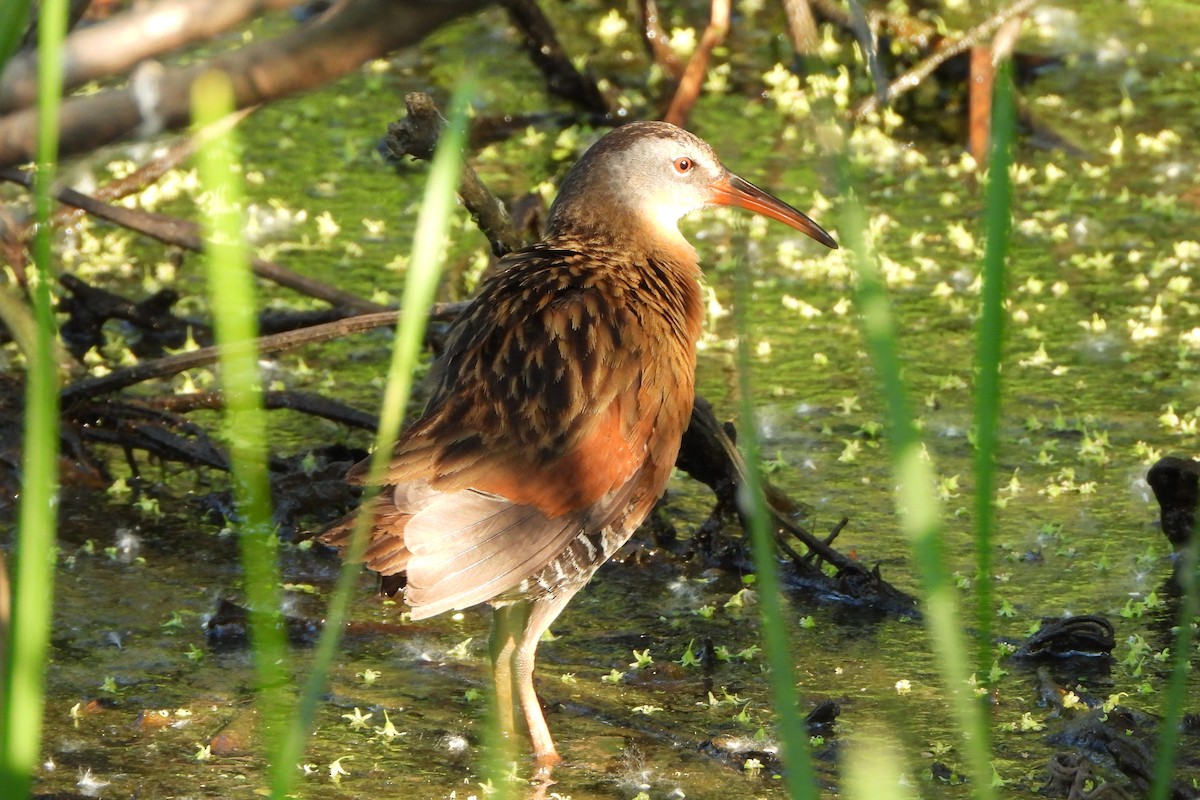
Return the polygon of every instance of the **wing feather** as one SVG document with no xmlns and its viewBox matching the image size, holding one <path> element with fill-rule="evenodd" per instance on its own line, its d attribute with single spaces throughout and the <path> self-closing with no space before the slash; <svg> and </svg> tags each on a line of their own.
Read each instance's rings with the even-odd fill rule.
<svg viewBox="0 0 1200 800">
<path fill-rule="evenodd" d="M 628 480 L 641 464 L 646 430 L 636 408 L 640 378 L 644 337 L 630 334 L 641 322 L 622 305 L 599 314 L 604 289 L 574 260 L 583 256 L 560 250 L 533 250 L 511 258 L 510 267 L 482 289 L 481 294 L 455 324 L 436 376 L 435 390 L 424 417 L 400 439 L 383 483 L 391 485 L 427 478 L 434 488 L 448 492 L 472 488 L 499 495 L 519 504 L 534 506 L 553 518 L 590 505 Z"/>
<path fill-rule="evenodd" d="M 690 409 L 695 340 L 702 311 L 693 275 L 679 283 L 653 264 L 640 269 L 544 244 L 505 258 L 506 267 L 482 286 L 479 295 L 452 327 L 446 350 L 433 371 L 433 391 L 425 414 L 399 438 L 383 483 L 396 488 L 377 499 L 375 528 L 365 562 L 386 576 L 405 572 L 405 596 L 416 619 L 511 595 L 523 581 L 553 578 L 553 566 L 573 542 L 611 527 L 621 539 L 638 525 L 664 486 Z M 656 303 L 652 311 L 630 300 L 640 292 Z M 365 461 L 347 476 L 354 482 L 365 481 Z M 343 548 L 346 534 L 335 532 L 324 539 Z"/>
<path fill-rule="evenodd" d="M 503 508 L 488 508 L 475 523 L 448 532 L 442 525 L 444 518 L 435 514 L 446 511 L 458 522 L 463 521 L 464 509 L 478 506 L 477 498 L 462 499 L 462 495 L 476 494 L 469 490 L 443 495 L 448 501 L 444 508 L 432 507 L 410 521 L 408 532 L 410 547 L 417 547 L 407 569 L 408 582 L 405 596 L 415 620 L 430 617 L 447 610 L 465 608 L 510 592 L 541 565 L 549 561 L 582 530 L 584 514 L 578 513 L 550 519 L 535 508 L 499 501 Z M 414 537 L 422 541 L 420 545 L 412 544 Z M 424 545 L 432 545 L 427 553 Z"/>
</svg>

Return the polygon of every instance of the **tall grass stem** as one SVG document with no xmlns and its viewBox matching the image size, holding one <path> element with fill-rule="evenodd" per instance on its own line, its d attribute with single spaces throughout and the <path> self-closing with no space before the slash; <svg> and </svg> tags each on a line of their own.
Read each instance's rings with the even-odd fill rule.
<svg viewBox="0 0 1200 800">
<path fill-rule="evenodd" d="M 59 116 L 64 69 L 61 49 L 66 27 L 66 0 L 44 0 L 39 7 L 38 46 L 38 100 L 37 165 L 34 183 L 34 197 L 37 226 L 34 243 L 34 268 L 30 273 L 36 331 L 33 351 L 29 354 L 24 411 L 25 437 L 22 454 L 22 481 L 18 513 L 18 538 L 12 565 L 12 600 L 0 696 L 0 796 L 17 799 L 28 796 L 39 757 L 45 700 L 45 672 L 52 621 L 56 553 L 59 435 L 58 377 L 55 350 L 57 337 L 50 289 L 55 272 L 51 236 L 52 184 L 55 178 L 59 143 Z M 14 31 L 10 27 L 25 16 L 17 8 L 4 12 L 0 62 L 7 60 Z"/>
<path fill-rule="evenodd" d="M 857 302 L 865 342 L 878 379 L 885 406 L 887 438 L 895 477 L 898 483 L 897 506 L 900 528 L 909 540 L 923 593 L 925 620 L 943 682 L 950 695 L 952 712 L 963 735 L 973 796 L 979 800 L 994 798 L 986 720 L 969 684 L 969 659 L 953 582 L 945 562 L 940 504 L 935 493 L 935 472 L 918 436 L 903 375 L 895 320 L 876 258 L 866 240 L 866 215 L 852 183 L 846 150 L 835 152 L 843 210 L 839 231 L 843 245 L 849 250 L 858 278 Z"/>
<path fill-rule="evenodd" d="M 975 411 L 975 540 L 976 560 L 975 593 L 976 608 L 977 680 L 988 682 L 994 657 L 993 634 L 992 550 L 995 525 L 995 479 L 1001 394 L 1001 375 L 1005 314 L 1004 310 L 1006 265 L 1011 223 L 1012 185 L 1009 171 L 1015 123 L 1011 61 L 1006 59 L 996 68 L 990 133 L 991 145 L 984 213 L 986 238 L 982 275 L 981 309 L 977 337 Z"/>
<path fill-rule="evenodd" d="M 398 322 L 373 454 L 366 482 L 367 487 L 327 612 L 325 624 L 301 695 L 295 719 L 273 770 L 272 786 L 275 797 L 281 797 L 289 791 L 333 661 L 339 646 L 352 597 L 355 591 L 372 518 L 370 512 L 375 488 L 384 476 L 412 389 L 413 377 L 423 346 L 429 309 L 434 299 L 444 257 L 445 242 L 462 164 L 462 149 L 466 140 L 468 102 L 476 82 L 470 77 L 462 78 L 452 100 L 449 121 L 437 146 L 418 219 L 402 300 L 404 312 Z"/>
<path fill-rule="evenodd" d="M 1197 550 L 1200 546 L 1200 535 L 1194 531 L 1191 542 L 1181 551 L 1175 572 L 1181 585 L 1178 620 L 1173 645 L 1172 666 L 1162 706 L 1160 726 L 1149 800 L 1166 800 L 1172 793 L 1172 780 L 1179 751 L 1180 732 L 1185 708 L 1195 706 L 1188 702 L 1187 687 L 1196 626 L 1200 612 L 1200 560 L 1197 556 Z"/>
<path fill-rule="evenodd" d="M 248 607 L 257 685 L 257 698 L 265 751 L 270 758 L 277 752 L 289 712 L 287 652 L 282 623 L 280 577 L 277 559 L 278 539 L 273 525 L 268 468 L 267 422 L 262 402 L 262 383 L 257 361 L 257 307 L 248 246 L 244 235 L 245 202 L 238 149 L 232 129 L 202 141 L 198 150 L 197 168 L 203 189 L 206 273 L 216 341 L 220 346 L 219 366 L 225 406 L 224 430 L 229 450 L 245 593 Z M 211 71 L 200 74 L 192 86 L 193 119 L 200 126 L 211 125 L 234 111 L 233 88 L 226 73 Z"/>
<path fill-rule="evenodd" d="M 795 800 L 819 797 L 809 750 L 807 728 L 799 712 L 794 670 L 784 612 L 775 545 L 770 532 L 760 470 L 760 450 L 753 402 L 754 392 L 747 314 L 750 300 L 749 277 L 743 268 L 736 271 L 735 321 L 737 329 L 737 358 L 739 401 L 739 442 L 746 465 L 746 477 L 738 501 L 749 524 L 758 595 L 765 658 L 768 667 L 772 700 L 777 715 L 785 782 L 789 797 Z"/>
</svg>

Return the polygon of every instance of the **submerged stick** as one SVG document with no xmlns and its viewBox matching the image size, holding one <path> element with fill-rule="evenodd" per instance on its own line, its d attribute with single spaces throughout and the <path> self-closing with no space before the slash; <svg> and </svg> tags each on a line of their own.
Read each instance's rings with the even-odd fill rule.
<svg viewBox="0 0 1200 800">
<path fill-rule="evenodd" d="M 489 241 L 493 254 L 498 257 L 523 247 L 525 242 L 515 227 L 505 206 L 487 187 L 464 159 L 459 188 L 460 197 L 477 225 Z M 398 159 L 406 155 L 422 160 L 430 160 L 446 123 L 431 96 L 423 92 L 413 92 L 405 96 L 407 114 L 403 119 L 389 125 L 386 143 L 391 154 Z"/>
<path fill-rule="evenodd" d="M 945 62 L 977 45 L 1011 19 L 1027 13 L 1036 5 L 1037 0 L 1018 0 L 1011 5 L 1001 10 L 957 39 L 943 43 L 938 49 L 914 67 L 893 81 L 881 98 L 877 95 L 866 98 L 853 109 L 850 116 L 853 120 L 859 120 L 879 110 L 884 103 L 889 104 L 901 95 L 914 89 Z"/>
<path fill-rule="evenodd" d="M 97 217 L 164 242 L 195 252 L 203 250 L 203 240 L 195 223 L 161 214 L 114 205 L 66 187 L 57 190 L 54 195 L 59 202 L 81 209 Z M 255 275 L 304 294 L 330 303 L 362 311 L 383 311 L 386 307 L 300 274 L 281 265 L 255 257 L 251 264 Z M 0 179 L 28 187 L 32 185 L 32 174 L 16 169 L 0 169 Z"/>
<path fill-rule="evenodd" d="M 116 391 L 150 379 L 166 377 L 190 369 L 215 363 L 221 348 L 213 346 L 138 364 L 73 384 L 62 391 L 60 398 L 64 407 L 80 400 Z M 385 326 L 394 326 L 402 312 L 397 310 L 366 314 L 259 338 L 254 344 L 261 355 L 283 351 L 307 344 L 330 340 L 349 334 Z M 467 304 L 461 302 L 435 304 L 430 313 L 431 319 L 445 320 L 455 318 Z"/>
<path fill-rule="evenodd" d="M 712 0 L 710 21 L 704 32 L 698 45 L 687 65 L 671 103 L 663 118 L 667 122 L 684 127 L 691 109 L 699 96 L 706 75 L 711 54 L 715 47 L 723 42 L 729 30 L 731 10 L 731 0 Z"/>
</svg>

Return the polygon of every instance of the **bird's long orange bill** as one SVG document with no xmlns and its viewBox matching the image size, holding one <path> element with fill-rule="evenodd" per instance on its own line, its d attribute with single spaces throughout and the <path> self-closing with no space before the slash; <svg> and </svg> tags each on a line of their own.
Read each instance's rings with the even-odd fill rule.
<svg viewBox="0 0 1200 800">
<path fill-rule="evenodd" d="M 728 174 L 710 185 L 712 203 L 720 205 L 738 206 L 779 221 L 804 233 L 824 245 L 834 249 L 838 248 L 836 241 L 819 225 L 803 213 L 732 173 Z"/>
</svg>

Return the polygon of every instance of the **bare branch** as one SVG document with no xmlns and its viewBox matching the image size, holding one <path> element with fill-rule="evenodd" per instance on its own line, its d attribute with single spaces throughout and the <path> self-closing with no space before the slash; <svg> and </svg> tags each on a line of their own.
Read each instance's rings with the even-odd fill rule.
<svg viewBox="0 0 1200 800">
<path fill-rule="evenodd" d="M 525 243 L 516 229 L 504 204 L 490 192 L 469 163 L 463 162 L 459 192 L 474 221 L 490 242 L 493 254 L 498 257 L 523 247 Z M 407 155 L 423 160 L 430 160 L 446 123 L 432 98 L 424 92 L 414 92 L 405 96 L 407 114 L 400 122 L 389 124 L 387 142 L 390 153 L 397 158 Z"/>
<path fill-rule="evenodd" d="M 78 153 L 142 132 L 181 128 L 190 122 L 190 87 L 199 73 L 214 69 L 226 72 L 232 79 L 236 108 L 242 108 L 304 91 L 347 74 L 366 62 L 398 48 L 418 42 L 435 28 L 457 17 L 487 5 L 489 0 L 442 0 L 433 4 L 425 0 L 346 0 L 315 21 L 270 41 L 258 42 L 200 64 L 147 73 L 137 92 L 131 87 L 72 98 L 62 105 L 60 157 Z M 37 123 L 35 110 L 25 109 L 0 118 L 0 167 L 26 163 L 34 159 Z"/>
<path fill-rule="evenodd" d="M 142 210 L 105 203 L 68 187 L 56 190 L 55 198 L 64 204 L 82 209 L 93 215 L 167 243 L 195 252 L 203 251 L 203 241 L 196 223 Z M 362 311 L 380 311 L 386 307 L 307 277 L 276 263 L 253 257 L 251 264 L 253 272 L 258 276 L 317 299 Z M 29 173 L 12 169 L 0 169 L 0 179 L 30 187 L 33 179 Z"/>
<path fill-rule="evenodd" d="M 663 119 L 667 122 L 681 126 L 685 125 L 689 113 L 700 93 L 706 73 L 710 56 L 714 48 L 724 40 L 729 28 L 731 8 L 731 0 L 712 0 L 710 23 L 706 28 L 696 49 L 689 61 L 674 97 Z"/>
<path fill-rule="evenodd" d="M 661 24 L 656 0 L 641 0 L 639 4 L 642 23 L 643 40 L 648 52 L 669 79 L 677 83 L 683 78 L 684 68 L 668 41 L 669 37 Z"/>
<path fill-rule="evenodd" d="M 935 26 L 914 16 L 890 13 L 877 9 L 865 11 L 869 28 L 875 38 L 886 36 L 902 41 L 919 50 L 928 50 L 936 46 L 943 38 Z M 842 6 L 839 0 L 808 0 L 815 18 L 828 22 L 854 35 L 854 22 L 850 11 Z"/>
<path fill-rule="evenodd" d="M 63 49 L 65 90 L 69 91 L 97 78 L 123 74 L 142 61 L 195 42 L 212 38 L 265 11 L 297 5 L 303 0 L 161 0 L 138 6 L 105 22 L 76 31 L 65 40 Z M 0 115 L 31 106 L 36 101 L 37 81 L 37 52 L 29 49 L 12 59 L 0 77 Z"/>
<path fill-rule="evenodd" d="M 983 41 L 1008 20 L 1028 13 L 1036 4 L 1038 0 L 1017 0 L 954 41 L 944 43 L 938 49 L 912 69 L 894 80 L 888 88 L 884 100 L 890 103 L 903 94 L 915 88 L 942 64 Z M 877 111 L 881 107 L 878 94 L 863 100 L 850 114 L 851 118 L 857 120 Z"/>
<path fill-rule="evenodd" d="M 795 52 L 800 55 L 812 55 L 816 53 L 820 43 L 820 39 L 815 18 L 809 0 L 783 0 L 783 4 L 790 34 Z"/>
<path fill-rule="evenodd" d="M 576 68 L 559 42 L 552 26 L 535 0 L 500 0 L 503 6 L 522 35 L 525 48 L 531 59 L 546 78 L 549 90 L 552 94 L 592 112 L 606 114 L 611 112 L 610 104 L 599 88 L 594 79 L 586 70 L 581 71 Z"/>
</svg>

